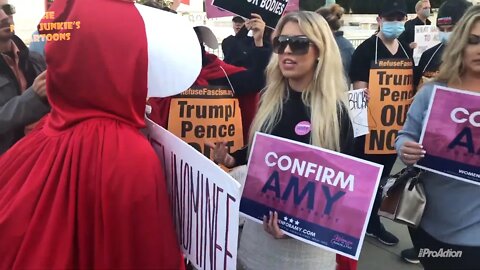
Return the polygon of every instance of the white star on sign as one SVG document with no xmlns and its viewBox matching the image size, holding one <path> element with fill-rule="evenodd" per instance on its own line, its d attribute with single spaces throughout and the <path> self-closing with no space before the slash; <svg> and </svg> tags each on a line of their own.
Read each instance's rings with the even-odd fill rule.
<svg viewBox="0 0 480 270">
<path fill-rule="evenodd" d="M 297 220 L 295 221 L 295 225 L 297 225 L 298 226 L 300 222 Z"/>
<path fill-rule="evenodd" d="M 286 216 L 282 219 L 284 219 L 284 221 L 288 221 L 288 217 Z"/>
<path fill-rule="evenodd" d="M 294 220 L 290 218 L 289 222 L 292 223 L 293 223 Z"/>
</svg>

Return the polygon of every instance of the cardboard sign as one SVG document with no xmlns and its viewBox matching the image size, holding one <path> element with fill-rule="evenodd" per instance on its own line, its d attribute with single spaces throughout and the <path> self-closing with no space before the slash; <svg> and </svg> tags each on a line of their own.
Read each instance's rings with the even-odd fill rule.
<svg viewBox="0 0 480 270">
<path fill-rule="evenodd" d="M 420 141 L 426 151 L 425 157 L 418 162 L 416 166 L 431 171 L 450 177 L 478 185 L 480 185 L 480 93 L 459 90 L 438 86 L 436 86 L 429 108 Z"/>
<path fill-rule="evenodd" d="M 288 4 L 288 0 L 214 0 L 213 3 L 214 6 L 224 9 L 238 15 L 247 18 L 251 18 L 251 13 L 255 13 L 260 15 L 265 22 L 267 26 L 271 28 L 275 28 L 277 23 L 284 12 Z"/>
<path fill-rule="evenodd" d="M 289 12 L 299 11 L 300 7 L 299 4 L 299 0 L 289 0 L 287 5 L 285 9 L 285 15 L 288 11 Z"/>
<path fill-rule="evenodd" d="M 236 15 L 232 13 L 223 9 L 212 5 L 212 1 L 214 0 L 206 0 L 205 2 L 205 6 L 207 18 L 218 18 L 225 17 L 234 16 Z"/>
<path fill-rule="evenodd" d="M 383 168 L 382 166 L 332 151 L 262 133 L 257 133 L 253 145 L 248 167 L 247 179 L 245 184 L 240 207 L 241 212 L 254 221 L 261 223 L 264 215 L 268 215 L 269 211 L 277 211 L 279 215 L 279 226 L 288 235 L 299 240 L 330 251 L 358 260 L 372 206 Z"/>
<path fill-rule="evenodd" d="M 167 186 L 170 196 L 172 211 L 179 241 L 182 250 L 187 259 L 194 264 L 195 268 L 208 270 L 213 269 L 236 269 L 240 192 L 240 185 L 218 166 L 181 140 L 149 119 L 146 119 L 147 125 L 147 136 L 163 165 Z"/>
<path fill-rule="evenodd" d="M 409 59 L 388 59 L 386 60 L 379 60 L 378 63 L 373 63 L 370 70 L 369 85 L 369 93 L 370 97 L 368 122 L 370 127 L 370 133 L 366 136 L 365 149 L 365 154 L 396 154 L 394 143 L 399 131 L 403 126 L 405 122 L 408 110 L 411 104 L 414 93 L 413 88 L 413 62 Z"/>
<path fill-rule="evenodd" d="M 209 158 L 213 157 L 211 150 L 205 143 L 208 142 L 226 142 L 230 152 L 234 152 L 244 146 L 243 137 L 242 118 L 240 109 L 238 99 L 234 97 L 233 91 L 224 87 L 211 87 L 205 88 L 193 87 L 188 90 L 173 98 L 171 102 L 168 123 L 168 130 L 189 144 Z"/>
<path fill-rule="evenodd" d="M 417 47 L 414 49 L 413 56 L 416 67 L 418 65 L 422 54 L 427 50 L 435 46 L 440 42 L 439 31 L 436 26 L 428 25 L 421 26 L 417 25 L 415 28 L 415 37 L 414 42 L 417 43 Z"/>
<path fill-rule="evenodd" d="M 365 91 L 365 89 L 358 89 L 356 90 L 352 90 L 348 92 L 349 102 L 349 109 L 351 117 L 354 133 L 354 138 L 365 135 L 369 133 L 368 120 L 368 103 Z"/>
</svg>

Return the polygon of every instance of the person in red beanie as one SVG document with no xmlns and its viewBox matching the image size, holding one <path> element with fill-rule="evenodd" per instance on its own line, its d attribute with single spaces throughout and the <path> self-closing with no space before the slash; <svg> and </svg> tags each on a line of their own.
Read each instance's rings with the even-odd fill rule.
<svg viewBox="0 0 480 270">
<path fill-rule="evenodd" d="M 46 83 L 51 112 L 36 129 L 0 157 L 0 269 L 184 269 L 183 257 L 177 240 L 161 165 L 152 147 L 139 129 L 145 127 L 144 117 L 147 94 L 172 95 L 193 82 L 200 69 L 201 59 L 198 53 L 189 52 L 199 50 L 193 30 L 176 15 L 135 4 L 131 1 L 107 0 L 56 0 L 39 26 L 41 33 L 52 39 L 45 45 L 48 68 Z M 178 48 L 177 41 L 182 42 L 185 53 L 175 59 L 171 55 L 171 48 Z M 175 23 L 175 29 L 166 29 L 159 33 L 154 23 Z M 60 24 L 66 26 L 61 29 L 44 31 Z M 153 65 L 160 59 L 164 60 L 164 67 Z M 158 40 L 153 32 L 165 38 Z M 178 76 L 174 77 L 168 72 L 175 72 Z M 189 59 L 189 65 L 185 65 L 185 58 Z M 180 36 L 173 39 L 174 32 Z"/>
</svg>

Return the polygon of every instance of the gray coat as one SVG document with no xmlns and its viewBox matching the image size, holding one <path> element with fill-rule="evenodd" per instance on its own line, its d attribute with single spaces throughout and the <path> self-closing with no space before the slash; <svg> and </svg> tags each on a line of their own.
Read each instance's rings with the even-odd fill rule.
<svg viewBox="0 0 480 270">
<path fill-rule="evenodd" d="M 7 151 L 9 148 L 24 136 L 24 127 L 37 121 L 47 113 L 49 112 L 50 108 L 47 102 L 39 97 L 33 90 L 32 85 L 35 78 L 46 69 L 46 63 L 41 55 L 34 53 L 30 53 L 27 47 L 18 37 L 14 36 L 13 39 L 19 50 L 19 65 L 25 76 L 27 83 L 27 90 L 22 94 L 19 88 L 18 81 L 8 65 L 1 56 L 0 59 L 0 155 Z"/>
<path fill-rule="evenodd" d="M 338 32 L 334 32 L 334 37 L 339 48 L 341 54 L 342 62 L 346 76 L 348 76 L 349 73 L 352 56 L 355 50 L 355 49 L 350 41 L 343 36 L 345 32 L 341 31 L 336 31 Z"/>
</svg>

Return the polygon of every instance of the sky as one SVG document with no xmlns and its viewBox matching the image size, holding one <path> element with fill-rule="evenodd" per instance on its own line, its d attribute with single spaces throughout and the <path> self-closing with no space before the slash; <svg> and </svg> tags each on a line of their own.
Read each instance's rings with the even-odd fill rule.
<svg viewBox="0 0 480 270">
<path fill-rule="evenodd" d="M 29 43 L 32 34 L 36 29 L 36 27 L 42 17 L 44 13 L 44 0 L 9 0 L 9 3 L 14 5 L 16 8 L 16 14 L 14 15 L 15 29 L 16 33 L 24 42 Z"/>
<path fill-rule="evenodd" d="M 32 33 L 36 30 L 36 27 L 42 17 L 44 13 L 44 0 L 9 0 L 9 3 L 14 5 L 16 8 L 16 13 L 14 16 L 16 34 L 27 44 L 30 42 Z M 188 11 L 193 12 L 198 11 L 202 11 L 203 6 L 202 5 L 203 0 L 191 0 L 191 5 L 187 6 L 182 4 L 178 11 Z"/>
</svg>

